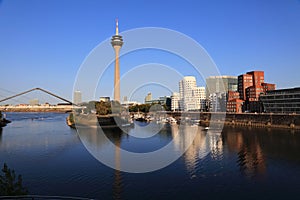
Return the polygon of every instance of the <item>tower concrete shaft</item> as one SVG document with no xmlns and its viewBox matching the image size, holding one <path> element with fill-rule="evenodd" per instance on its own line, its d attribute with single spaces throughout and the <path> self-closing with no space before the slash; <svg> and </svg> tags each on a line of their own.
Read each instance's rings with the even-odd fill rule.
<svg viewBox="0 0 300 200">
<path fill-rule="evenodd" d="M 120 74 L 119 57 L 119 53 L 121 48 L 123 44 L 123 40 L 121 35 L 119 35 L 118 24 L 118 20 L 116 20 L 116 33 L 113 37 L 112 35 L 111 43 L 113 48 L 114 48 L 115 54 L 115 61 L 114 78 L 114 100 L 120 102 Z"/>
<path fill-rule="evenodd" d="M 116 46 L 114 47 L 115 53 L 115 60 L 114 77 L 114 99 L 115 101 L 119 101 L 120 103 L 120 74 L 119 57 L 119 52 L 121 47 L 120 46 Z"/>
</svg>

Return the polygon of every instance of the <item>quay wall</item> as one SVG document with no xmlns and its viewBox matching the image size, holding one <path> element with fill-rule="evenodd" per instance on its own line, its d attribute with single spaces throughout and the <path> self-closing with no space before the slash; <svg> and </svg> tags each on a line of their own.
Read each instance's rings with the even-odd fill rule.
<svg viewBox="0 0 300 200">
<path fill-rule="evenodd" d="M 300 129 L 300 114 L 285 114 L 263 113 L 221 113 L 199 112 L 167 112 L 167 114 L 171 116 L 180 121 L 182 117 L 187 117 L 193 119 L 200 120 L 200 125 L 207 126 L 211 123 L 220 123 L 224 122 L 224 126 L 245 126 L 260 127 L 281 128 Z M 225 121 L 223 120 L 225 116 Z M 213 118 L 212 116 L 213 113 Z"/>
</svg>

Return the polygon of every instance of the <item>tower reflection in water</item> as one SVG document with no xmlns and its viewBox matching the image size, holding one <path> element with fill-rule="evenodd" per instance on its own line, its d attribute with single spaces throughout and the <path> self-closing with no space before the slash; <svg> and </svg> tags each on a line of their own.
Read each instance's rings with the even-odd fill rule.
<svg viewBox="0 0 300 200">
<path fill-rule="evenodd" d="M 89 146 L 88 150 L 90 151 L 94 151 L 101 152 L 101 154 L 105 154 L 105 152 L 110 151 L 113 147 L 114 149 L 114 157 L 113 155 L 115 165 L 114 166 L 114 180 L 112 188 L 113 195 L 114 199 L 123 199 L 121 198 L 123 182 L 121 173 L 120 168 L 121 170 L 121 162 L 120 151 L 122 138 L 127 134 L 123 133 L 121 129 L 115 128 L 106 129 L 96 128 L 88 128 L 88 127 L 84 129 L 81 128 L 79 132 L 78 132 L 82 141 L 84 144 L 88 144 Z M 113 143 L 108 143 L 107 140 L 108 139 Z M 110 155 L 112 155 L 112 152 L 110 152 Z M 92 150 L 90 149 L 89 148 L 93 148 Z"/>
<path fill-rule="evenodd" d="M 200 175 L 208 176 L 211 172 L 221 176 L 224 171 L 222 172 L 221 168 L 226 167 L 230 172 L 233 169 L 240 169 L 242 176 L 251 177 L 265 172 L 266 166 L 263 151 L 260 143 L 258 139 L 252 135 L 246 136 L 248 135 L 243 132 L 232 129 L 221 132 L 221 130 L 211 130 L 205 131 L 202 127 L 196 126 L 182 125 L 180 126 L 176 124 L 172 125 L 166 124 L 161 131 L 154 136 L 160 138 L 173 140 L 174 144 L 174 151 L 181 151 L 188 147 L 188 148 L 182 157 L 184 161 L 186 169 L 190 178 L 194 178 Z M 91 151 L 98 151 L 97 155 L 100 155 L 114 159 L 114 167 L 115 171 L 114 176 L 114 181 L 112 190 L 115 199 L 120 199 L 124 182 L 120 171 L 122 158 L 120 153 L 123 141 L 130 146 L 134 146 L 137 141 L 129 134 L 124 133 L 118 129 L 108 129 L 103 132 L 96 128 L 92 128 L 81 131 L 80 136 L 84 144 L 88 144 Z M 237 166 L 228 165 L 228 151 L 231 155 L 235 155 Z M 140 142 L 146 145 L 147 139 L 141 139 Z M 196 136 L 192 138 L 193 134 L 196 130 Z M 132 131 L 136 131 L 138 128 L 134 128 Z M 188 146 L 190 142 L 192 144 Z"/>
<path fill-rule="evenodd" d="M 122 133 L 120 129 L 120 132 L 117 133 L 118 138 L 116 138 L 115 143 L 115 179 L 114 183 L 113 190 L 114 199 L 121 199 L 122 185 L 122 180 L 120 168 L 120 151 L 121 135 Z"/>
<path fill-rule="evenodd" d="M 2 141 L 2 133 L 3 131 L 1 127 L 0 130 L 0 145 Z"/>
</svg>

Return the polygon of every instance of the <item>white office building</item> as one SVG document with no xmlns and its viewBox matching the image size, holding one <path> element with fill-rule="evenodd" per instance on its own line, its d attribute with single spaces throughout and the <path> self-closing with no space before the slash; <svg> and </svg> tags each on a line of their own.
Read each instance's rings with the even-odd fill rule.
<svg viewBox="0 0 300 200">
<path fill-rule="evenodd" d="M 185 111 L 198 110 L 204 110 L 205 108 L 205 97 L 206 99 L 205 92 L 205 87 L 197 87 L 196 80 L 197 79 L 193 76 L 185 76 L 179 83 L 179 93 L 180 97 L 179 104 L 180 109 Z"/>
<path fill-rule="evenodd" d="M 180 94 L 177 92 L 173 92 L 171 98 L 171 109 L 172 111 L 176 111 L 180 110 L 180 106 L 179 104 L 180 98 Z"/>
<path fill-rule="evenodd" d="M 77 104 L 82 103 L 82 93 L 81 92 L 77 90 L 77 91 L 74 92 L 74 98 L 73 96 L 74 100 L 74 103 Z"/>
</svg>

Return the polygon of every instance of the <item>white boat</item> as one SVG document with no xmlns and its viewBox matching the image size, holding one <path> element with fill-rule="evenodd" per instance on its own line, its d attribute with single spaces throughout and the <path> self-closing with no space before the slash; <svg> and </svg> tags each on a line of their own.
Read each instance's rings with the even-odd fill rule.
<svg viewBox="0 0 300 200">
<path fill-rule="evenodd" d="M 172 124 L 175 123 L 177 123 L 177 120 L 175 118 L 171 117 L 169 117 L 168 119 L 167 117 L 167 121 Z"/>
</svg>

